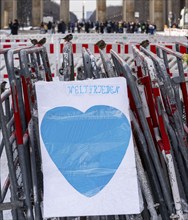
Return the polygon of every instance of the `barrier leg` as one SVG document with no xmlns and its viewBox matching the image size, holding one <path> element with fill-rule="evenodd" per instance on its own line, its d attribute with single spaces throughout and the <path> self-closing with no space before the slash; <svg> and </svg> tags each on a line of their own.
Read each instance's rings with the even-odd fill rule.
<svg viewBox="0 0 188 220">
<path fill-rule="evenodd" d="M 42 216 L 40 204 L 39 193 L 38 184 L 37 175 L 36 171 L 37 171 L 36 163 L 35 152 L 36 152 L 34 146 L 34 138 L 33 129 L 34 129 L 33 125 L 33 121 L 31 120 L 28 127 L 29 134 L 29 138 L 31 149 L 31 170 L 32 174 L 33 188 L 34 204 L 35 210 L 35 219 L 38 220 L 42 220 Z"/>
<path fill-rule="evenodd" d="M 26 158 L 25 150 L 26 146 L 22 145 L 18 145 L 19 161 L 23 177 L 23 181 L 25 196 L 25 201 L 27 208 L 26 206 L 27 212 L 27 219 L 30 220 L 34 220 L 32 208 L 31 201 L 31 190 L 30 185 L 28 179 L 28 167 L 26 163 L 27 160 L 28 162 L 28 158 Z"/>
<path fill-rule="evenodd" d="M 1 118 L 0 116 L 0 121 L 2 128 L 2 132 L 4 140 L 5 147 L 8 163 L 9 172 L 11 188 L 11 202 L 15 204 L 18 204 L 18 191 L 17 193 L 18 188 L 17 183 L 15 171 L 15 167 L 13 161 L 13 156 L 11 151 L 11 147 L 9 141 L 8 133 L 5 122 L 3 117 L 4 115 L 1 98 L 0 99 L 0 112 Z M 24 215 L 19 206 L 17 207 L 15 206 L 12 210 L 12 215 L 14 220 L 23 220 L 25 219 Z"/>
<path fill-rule="evenodd" d="M 142 165 L 141 159 L 139 155 L 139 153 L 135 142 L 134 144 L 135 147 L 134 147 L 136 159 L 136 163 L 138 175 L 138 179 L 139 179 L 144 196 L 147 203 L 147 206 L 151 216 L 151 220 L 158 220 L 158 216 L 156 211 L 154 207 L 155 207 L 155 205 L 152 197 L 152 193 L 150 189 L 150 187 L 147 180 L 144 169 Z"/>
<path fill-rule="evenodd" d="M 167 130 L 168 133 L 171 140 L 172 146 L 175 156 L 177 162 L 178 168 L 181 178 L 184 188 L 186 197 L 188 200 L 188 189 L 187 185 L 188 181 L 188 177 L 183 160 L 181 153 L 178 148 L 178 143 L 176 137 L 175 132 L 171 126 L 170 125 L 170 121 L 169 123 L 168 117 L 164 112 L 163 114 L 163 118 L 164 118 Z"/>
<path fill-rule="evenodd" d="M 133 124 L 133 131 L 134 135 L 137 139 L 140 150 L 140 151 L 143 155 L 143 159 L 146 169 L 148 173 L 148 176 L 151 182 L 152 187 L 153 185 L 153 189 L 152 191 L 156 198 L 157 198 L 157 202 L 159 202 L 159 206 L 160 212 L 164 220 L 165 219 L 169 219 L 168 211 L 167 211 L 166 207 L 162 193 L 158 178 L 157 177 L 156 172 L 154 168 L 151 160 L 149 157 L 149 153 L 147 147 L 146 141 L 144 136 L 139 125 L 134 116 L 134 114 L 131 114 L 131 120 Z"/>
</svg>

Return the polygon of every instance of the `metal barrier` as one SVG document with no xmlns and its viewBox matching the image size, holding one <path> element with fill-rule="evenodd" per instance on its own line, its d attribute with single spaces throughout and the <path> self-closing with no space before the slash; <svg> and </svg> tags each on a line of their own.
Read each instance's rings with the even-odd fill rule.
<svg viewBox="0 0 188 220">
<path fill-rule="evenodd" d="M 11 201 L 8 205 L 3 203 L 5 195 L 5 192 L 8 188 L 1 190 L 1 195 L 3 195 L 0 206 L 2 206 L 1 210 L 10 209 L 12 210 L 12 218 L 16 220 L 25 219 L 42 219 L 41 208 L 41 202 L 42 186 L 40 186 L 42 181 L 40 150 L 40 143 L 36 133 L 38 125 L 33 122 L 36 121 L 36 100 L 34 86 L 34 82 L 42 79 L 48 81 L 52 80 L 51 73 L 49 66 L 49 62 L 45 47 L 29 47 L 25 48 L 8 49 L 0 51 L 4 55 L 9 79 L 10 88 L 9 95 L 11 92 L 12 98 L 12 104 L 10 109 L 11 115 L 11 125 L 8 131 L 7 125 L 10 123 L 4 114 L 2 102 L 6 98 L 3 98 L 8 92 L 3 93 L 1 97 L 0 108 L 1 114 L 0 118 L 2 127 L 3 141 L 2 147 L 5 145 L 8 161 L 11 195 Z M 14 58 L 15 54 L 19 56 L 20 65 L 19 68 L 15 66 Z M 3 215 L 1 211 L 1 219 L 3 219 Z M 14 156 L 15 152 L 18 153 L 16 157 Z"/>
<path fill-rule="evenodd" d="M 101 59 L 104 66 L 105 73 L 104 77 L 123 76 L 127 79 L 130 99 L 130 105 L 133 113 L 131 113 L 133 126 L 142 157 L 142 160 L 149 177 L 149 182 L 145 184 L 142 178 L 142 188 L 145 198 L 152 195 L 154 200 L 151 199 L 147 200 L 147 204 L 150 208 L 148 208 L 153 219 L 157 219 L 157 215 L 155 209 L 156 205 L 159 208 L 162 219 L 185 219 L 183 214 L 182 201 L 187 203 L 187 192 L 186 185 L 187 177 L 186 170 L 187 168 L 184 164 L 181 159 L 183 155 L 177 159 L 179 152 L 177 144 L 178 140 L 173 140 L 173 125 L 169 125 L 168 116 L 171 120 L 172 113 L 166 116 L 163 107 L 163 102 L 168 114 L 177 104 L 175 100 L 174 102 L 173 89 L 168 78 L 168 74 L 162 71 L 164 67 L 163 61 L 151 52 L 141 48 L 145 53 L 141 52 L 135 47 L 133 47 L 133 51 L 139 86 L 137 84 L 129 66 L 118 54 L 113 51 L 111 51 L 114 68 L 109 58 L 102 49 L 100 51 Z M 93 74 L 90 54 L 84 47 L 83 52 L 83 79 L 94 78 Z M 135 219 L 139 216 L 125 216 L 126 219 Z M 175 122 L 178 130 L 182 122 Z M 170 90 L 165 94 L 164 85 Z M 162 69 L 160 73 L 158 68 L 159 64 Z M 140 89 L 141 82 L 145 87 Z M 115 66 L 115 71 L 111 74 L 111 69 L 114 69 Z M 173 151 L 171 147 L 171 140 L 173 143 Z M 174 115 L 179 113 L 173 111 Z M 181 140 L 185 140 L 180 137 L 179 144 Z M 168 94 L 171 98 L 166 98 Z M 177 120 L 177 115 L 173 118 Z M 139 178 L 144 177 L 140 174 Z M 152 54 L 153 60 L 149 54 Z M 150 186 L 153 186 L 150 192 Z M 165 101 L 169 99 L 169 103 Z M 110 67 L 106 64 L 110 64 Z"/>
<path fill-rule="evenodd" d="M 104 53 L 104 50 L 99 49 L 101 58 L 103 65 L 106 76 L 107 77 L 113 77 L 117 76 L 117 75 L 108 56 Z"/>
<path fill-rule="evenodd" d="M 168 174 L 171 186 L 174 201 L 177 215 L 178 214 L 183 220 L 183 216 L 181 204 L 181 198 L 185 199 L 185 192 L 181 182 L 179 171 L 176 164 L 175 158 L 176 158 L 171 147 L 170 139 L 167 132 L 164 119 L 164 111 L 163 107 L 161 94 L 159 88 L 157 79 L 155 73 L 151 73 L 155 71 L 154 64 L 152 64 L 152 60 L 146 56 L 136 48 L 133 48 L 135 53 L 135 61 L 137 65 L 141 64 L 142 68 L 140 69 L 144 69 L 144 75 L 140 75 L 139 82 L 144 84 L 146 93 L 146 97 L 149 97 L 148 102 L 150 102 L 149 107 L 151 113 L 153 117 L 152 118 L 153 132 L 155 135 L 156 142 L 158 143 L 158 147 L 162 150 L 162 155 L 166 163 L 166 167 Z M 180 199 L 179 187 L 181 187 L 181 197 Z M 148 87 L 152 87 L 149 91 Z M 183 167 L 179 166 L 180 170 Z M 151 97 L 148 96 L 153 96 L 153 100 Z M 157 120 L 155 119 L 157 115 Z M 149 81 L 149 83 L 145 83 Z M 150 107 L 155 107 L 153 108 Z"/>
<path fill-rule="evenodd" d="M 169 189 L 167 188 L 165 176 L 161 166 L 153 139 L 147 122 L 144 116 L 144 112 L 142 102 L 141 103 L 139 92 L 136 83 L 129 67 L 122 58 L 117 55 L 114 51 L 111 51 L 112 56 L 117 72 L 118 70 L 118 75 L 122 75 L 122 73 L 127 80 L 128 87 L 131 94 L 133 104 L 137 113 L 144 135 L 146 139 L 146 142 L 148 146 L 149 154 L 151 155 L 153 164 L 154 164 L 156 171 L 152 170 L 151 178 L 153 178 L 153 184 L 156 184 L 155 191 L 157 192 L 156 196 L 158 196 L 158 200 L 161 205 L 160 207 L 161 211 L 162 218 L 165 219 L 169 219 L 169 217 L 175 213 L 173 213 L 172 200 L 171 195 Z M 156 180 L 155 178 L 155 171 L 160 183 L 160 187 L 157 187 L 158 182 L 156 177 Z M 162 189 L 162 192 L 159 191 Z M 164 196 L 164 201 L 163 198 L 163 194 Z M 146 154 L 148 155 L 148 151 Z M 168 212 L 167 210 L 166 208 L 168 208 Z"/>
<path fill-rule="evenodd" d="M 164 61 L 154 54 L 142 47 L 141 50 L 142 51 L 146 54 L 153 60 L 156 70 L 157 77 L 159 81 L 159 84 L 161 92 L 163 97 L 163 101 L 168 115 L 172 121 L 172 126 L 176 132 L 177 136 L 177 138 L 181 152 L 184 159 L 185 165 L 187 169 L 188 167 L 188 159 L 187 142 L 187 138 L 184 130 L 183 121 L 182 121 L 180 113 L 179 113 L 177 105 L 173 88 L 171 84 L 170 77 L 167 72 L 165 66 Z"/>
<path fill-rule="evenodd" d="M 158 220 L 158 216 L 155 207 L 159 207 L 159 204 L 155 204 L 152 193 L 151 186 L 148 181 L 147 177 L 145 173 L 144 167 L 143 167 L 141 159 L 139 154 L 138 147 L 135 140 L 134 145 L 135 145 L 135 149 L 136 163 L 137 167 L 138 177 L 141 187 L 144 197 L 146 200 L 147 206 L 152 219 L 154 220 Z M 146 144 L 144 136 L 136 119 L 133 112 L 130 109 L 130 114 L 132 122 L 133 131 L 134 135 L 138 137 L 139 141 L 139 148 L 141 147 L 146 150 Z M 151 166 L 151 161 L 149 158 L 149 164 L 147 165 Z"/>
<path fill-rule="evenodd" d="M 96 58 L 95 57 L 89 49 L 86 49 L 88 54 L 89 54 L 90 59 L 91 63 L 91 68 L 92 74 L 94 79 L 100 78 L 101 74 L 101 68 L 97 65 Z"/>
<path fill-rule="evenodd" d="M 180 39 L 180 37 L 170 37 L 157 35 L 139 34 L 127 34 L 129 33 L 121 34 L 93 34 L 95 33 L 89 34 L 81 34 L 73 33 L 72 48 L 73 54 L 79 57 L 82 52 L 82 47 L 88 48 L 93 54 L 99 54 L 99 50 L 95 43 L 102 39 L 107 42 L 107 46 L 104 52 L 110 54 L 111 49 L 115 50 L 117 53 L 122 55 L 127 54 L 131 63 L 133 59 L 132 54 L 132 46 L 137 45 L 142 41 L 148 39 L 151 44 L 151 50 L 155 50 L 155 43 L 161 43 L 168 46 L 173 47 L 175 42 Z M 2 48 L 6 47 L 10 48 L 15 45 L 31 44 L 31 39 L 35 39 L 38 40 L 45 36 L 46 40 L 46 44 L 45 45 L 47 49 L 48 55 L 51 61 L 51 70 L 54 76 L 58 76 L 59 70 L 63 61 L 62 56 L 64 45 L 60 40 L 67 34 L 44 34 L 46 35 L 38 34 L 32 34 L 28 35 L 18 35 L 2 36 L 1 39 L 1 44 L 0 42 Z M 186 42 L 186 38 L 181 36 L 181 42 Z M 4 71 L 3 74 L 7 74 Z"/>
<path fill-rule="evenodd" d="M 60 80 L 66 81 L 73 80 L 74 80 L 74 64 L 72 48 L 72 43 L 70 42 L 66 42 L 65 46 L 64 44 L 63 52 L 62 55 L 63 53 L 63 58 L 62 67 L 59 71 L 60 77 L 59 75 Z"/>
<path fill-rule="evenodd" d="M 101 50 L 100 49 L 101 60 L 102 58 L 102 63 L 104 66 L 105 74 L 104 72 L 100 74 L 96 71 L 98 67 L 95 61 L 95 57 L 94 56 L 88 49 L 84 48 L 83 48 L 82 52 L 83 64 L 82 78 L 80 77 L 76 78 L 79 80 L 91 78 L 96 79 L 96 78 L 100 78 L 113 77 L 118 76 L 114 69 L 114 68 L 108 56 Z M 132 219 L 137 220 L 135 219 L 141 220 L 143 219 L 141 215 L 139 214 L 135 215 L 131 215 L 107 216 L 96 216 L 78 217 L 82 220 L 89 219 L 93 220 L 97 219 L 112 220 L 118 219 L 121 220 Z M 156 210 L 155 212 L 154 207 L 155 206 L 151 207 L 151 203 L 149 204 L 150 199 L 147 197 L 149 209 L 150 209 L 154 220 L 157 220 L 156 215 Z M 147 196 L 151 196 L 151 191 L 150 193 L 149 185 L 148 187 L 143 183 L 144 186 L 143 187 L 146 192 Z M 143 175 L 139 174 L 139 177 L 145 181 L 145 180 Z M 107 60 L 107 64 L 106 66 L 106 62 Z M 137 166 L 140 166 L 140 162 L 139 165 Z M 137 157 L 139 157 L 138 154 Z M 144 170 L 140 171 L 143 172 L 143 171 Z"/>
<path fill-rule="evenodd" d="M 92 70 L 92 66 L 90 57 L 88 53 L 84 47 L 82 50 L 83 64 L 85 79 L 91 78 L 93 77 Z"/>
<path fill-rule="evenodd" d="M 123 58 L 119 56 L 118 51 L 110 50 L 111 60 L 105 48 L 104 50 L 98 49 L 101 59 L 96 58 L 96 54 L 86 47 L 82 49 L 82 55 L 83 63 L 79 60 L 73 59 L 73 43 L 67 42 L 63 45 L 62 52 L 62 75 L 59 79 L 65 81 L 75 80 L 74 73 L 74 68 L 80 68 L 78 71 L 77 80 L 81 80 L 91 78 L 95 79 L 99 78 L 123 76 L 127 79 L 129 99 L 130 103 L 130 113 L 133 132 L 135 142 L 136 162 L 140 184 L 146 207 L 141 215 L 98 216 L 67 218 L 70 219 L 78 219 L 82 220 L 89 219 L 93 220 L 100 219 L 108 220 L 149 219 L 157 220 L 160 214 L 163 220 L 176 219 L 185 220 L 184 213 L 186 209 L 182 204 L 187 204 L 188 200 L 187 175 L 188 167 L 187 135 L 184 129 L 184 123 L 182 119 L 183 114 L 182 109 L 187 113 L 187 108 L 188 102 L 187 97 L 186 82 L 182 62 L 182 54 L 176 52 L 157 44 L 155 46 L 157 55 L 142 47 L 138 48 L 133 45 L 133 59 L 123 54 Z M 11 210 L 12 218 L 16 220 L 28 219 L 29 220 L 42 220 L 42 195 L 43 191 L 42 180 L 40 145 L 38 130 L 36 98 L 34 86 L 35 82 L 39 80 L 51 81 L 52 77 L 48 55 L 45 47 L 39 46 L 34 47 L 7 49 L 0 50 L 0 54 L 4 55 L 7 70 L 10 89 L 1 94 L 0 105 L 0 120 L 3 138 L 0 145 L 1 158 L 3 149 L 5 147 L 9 170 L 3 187 L 0 193 L 0 219 L 5 219 L 3 215 L 5 209 Z M 168 63 L 168 58 L 169 54 L 176 57 L 178 65 L 178 77 L 172 78 L 178 82 L 175 88 L 170 78 L 172 76 Z M 4 202 L 9 188 L 11 196 L 10 202 Z M 178 94 L 179 82 L 182 90 L 182 97 Z M 17 55 L 19 63 L 14 61 Z"/>
<path fill-rule="evenodd" d="M 187 42 L 182 42 L 178 41 L 176 42 L 175 43 L 176 51 L 182 53 L 187 53 L 188 51 L 188 46 Z"/>
<path fill-rule="evenodd" d="M 1 141 L 1 157 L 2 159 L 3 155 L 2 153 L 5 148 L 6 154 L 6 158 L 8 166 L 8 173 L 6 173 L 6 178 L 4 182 L 3 181 L 3 186 L 1 190 L 1 194 L 0 213 L 1 219 L 3 219 L 3 212 L 1 211 L 11 209 L 12 211 L 12 215 L 14 219 L 18 219 L 18 216 L 20 219 L 24 219 L 21 210 L 24 206 L 23 200 L 19 198 L 23 194 L 22 177 L 20 171 L 18 167 L 18 154 L 16 146 L 15 137 L 14 121 L 10 101 L 10 90 L 8 90 L 1 95 L 0 104 L 0 116 L 1 114 L 0 120 L 2 132 L 3 137 Z M 10 192 L 11 196 L 11 200 L 7 202 L 6 198 L 9 194 L 8 190 L 11 185 L 11 190 Z M 2 177 L 2 172 L 1 175 Z"/>
<path fill-rule="evenodd" d="M 185 109 L 186 121 L 187 126 L 188 124 L 188 96 L 185 77 L 182 58 L 183 60 L 183 56 L 181 53 L 177 52 L 165 47 L 158 44 L 156 46 L 158 56 L 163 58 L 166 69 L 169 75 L 172 76 L 171 78 L 173 82 L 173 86 L 175 94 L 177 104 L 178 104 L 179 113 L 181 114 L 181 118 L 182 116 L 182 101 Z M 174 56 L 176 59 L 176 60 L 178 71 L 177 70 L 178 75 L 176 74 L 170 73 L 170 71 L 168 63 L 168 56 L 169 54 Z M 179 90 L 179 86 L 181 89 L 181 95 L 179 91 Z M 162 51 L 162 57 L 161 55 L 160 51 L 161 53 Z M 181 98 L 182 96 L 182 100 L 181 102 Z"/>
<path fill-rule="evenodd" d="M 128 42 L 139 42 L 143 40 L 147 39 L 151 42 L 159 43 L 164 42 L 185 41 L 186 41 L 185 32 L 182 37 L 181 35 L 175 36 L 164 36 L 159 33 L 158 33 L 154 35 L 135 33 L 137 34 L 126 33 L 122 34 L 122 33 L 107 34 L 107 33 L 102 34 L 94 33 L 86 33 L 88 34 L 82 33 L 72 33 L 74 36 L 74 42 L 92 42 L 92 43 L 102 39 L 105 41 L 110 42 L 119 41 Z M 65 34 L 58 34 L 60 33 L 52 34 L 47 34 L 49 33 L 43 34 L 32 34 L 32 31 L 29 36 L 33 39 L 40 39 L 44 36 L 47 38 L 48 42 L 55 42 L 57 38 L 61 38 L 67 35 L 67 33 Z M 8 35 L 10 36 L 5 35 L 1 35 L 1 41 L 7 40 L 12 41 L 14 42 L 19 40 L 24 42 L 27 40 L 28 42 L 28 35 L 21 34 L 19 35 Z M 180 33 L 181 32 L 183 30 L 179 29 Z"/>
<path fill-rule="evenodd" d="M 165 28 L 164 31 L 164 35 L 169 36 L 186 36 L 187 34 L 187 29 L 184 29 L 180 28 L 182 29 L 176 28 Z"/>
</svg>

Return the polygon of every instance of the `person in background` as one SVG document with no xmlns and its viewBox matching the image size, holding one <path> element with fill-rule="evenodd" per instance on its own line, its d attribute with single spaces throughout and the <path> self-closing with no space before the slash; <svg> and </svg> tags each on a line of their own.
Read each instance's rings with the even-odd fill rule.
<svg viewBox="0 0 188 220">
<path fill-rule="evenodd" d="M 96 21 L 95 25 L 95 29 L 96 33 L 99 33 L 99 28 L 100 26 L 99 21 Z"/>
<path fill-rule="evenodd" d="M 101 22 L 100 25 L 100 33 L 104 34 L 102 33 L 104 33 L 104 29 L 105 27 L 103 22 Z"/>
<path fill-rule="evenodd" d="M 58 33 L 60 33 L 65 34 L 66 30 L 66 25 L 64 21 L 60 21 L 58 25 Z"/>
<path fill-rule="evenodd" d="M 71 31 L 71 22 L 68 22 L 67 29 L 68 29 L 68 33 L 72 32 Z"/>
<path fill-rule="evenodd" d="M 18 35 L 19 24 L 17 19 L 16 18 L 12 24 L 12 20 L 9 24 L 9 26 L 11 30 L 11 34 L 14 35 Z"/>
<path fill-rule="evenodd" d="M 50 20 L 47 25 L 47 31 L 50 35 L 52 32 L 52 22 Z"/>
<path fill-rule="evenodd" d="M 76 24 L 77 30 L 77 32 L 80 33 L 81 29 L 81 27 L 79 22 L 78 20 Z"/>
<path fill-rule="evenodd" d="M 56 24 L 55 20 L 52 24 L 52 34 L 55 34 L 56 30 Z"/>
<path fill-rule="evenodd" d="M 85 24 L 85 32 L 88 33 L 90 32 L 90 26 L 89 21 L 86 21 Z"/>
<path fill-rule="evenodd" d="M 44 23 L 45 22 L 41 22 L 40 29 L 40 34 L 45 34 Z"/>
<path fill-rule="evenodd" d="M 74 33 L 75 31 L 75 23 L 73 22 L 71 22 L 71 33 Z"/>
<path fill-rule="evenodd" d="M 46 34 L 48 30 L 48 28 L 47 23 L 44 23 L 44 28 Z"/>
</svg>

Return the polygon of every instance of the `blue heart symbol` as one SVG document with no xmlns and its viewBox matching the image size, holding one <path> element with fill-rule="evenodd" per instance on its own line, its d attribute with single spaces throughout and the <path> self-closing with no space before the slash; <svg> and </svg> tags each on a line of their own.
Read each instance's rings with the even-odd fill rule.
<svg viewBox="0 0 188 220">
<path fill-rule="evenodd" d="M 49 110 L 44 117 L 41 124 L 41 135 L 46 148 L 51 158 L 59 170 L 69 183 L 79 192 L 87 197 L 91 197 L 95 195 L 99 192 L 106 186 L 113 176 L 118 168 L 126 152 L 128 146 L 131 133 L 130 125 L 125 115 L 117 109 L 109 106 L 101 105 L 93 106 L 84 113 L 72 107 L 59 107 Z"/>
</svg>

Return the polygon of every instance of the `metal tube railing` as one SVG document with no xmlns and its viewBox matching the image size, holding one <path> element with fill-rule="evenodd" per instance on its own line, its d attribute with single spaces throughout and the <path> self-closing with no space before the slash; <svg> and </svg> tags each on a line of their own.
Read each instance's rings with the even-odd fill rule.
<svg viewBox="0 0 188 220">
<path fill-rule="evenodd" d="M 160 181 L 166 204 L 168 208 L 169 213 L 173 214 L 172 199 L 170 191 L 166 187 L 165 179 L 163 171 L 160 164 L 154 142 L 151 134 L 146 120 L 144 116 L 143 118 L 144 113 L 143 108 L 138 91 L 136 84 L 130 70 L 129 66 L 125 63 L 123 59 L 117 55 L 114 51 L 111 51 L 112 57 L 117 71 L 120 76 L 122 73 L 127 80 L 127 83 L 133 97 L 136 108 L 143 131 L 148 145 L 149 151 L 152 157 L 153 162 L 155 166 L 156 172 L 157 170 L 157 175 Z M 163 215 L 164 215 L 164 219 L 169 218 L 170 214 L 167 218 L 167 214 L 164 210 Z"/>
<path fill-rule="evenodd" d="M 170 78 L 165 68 L 163 60 L 162 60 L 156 55 L 142 47 L 141 50 L 143 52 L 150 57 L 153 61 L 155 65 L 156 70 L 156 74 L 159 80 L 159 84 L 163 98 L 165 106 L 167 113 L 173 122 L 173 128 L 175 129 L 177 137 L 179 143 L 179 147 L 180 149 L 186 165 L 187 170 L 188 168 L 188 156 L 186 136 L 184 131 L 183 124 L 180 114 L 178 110 L 177 105 L 175 98 L 174 91 L 171 84 Z"/>
</svg>

